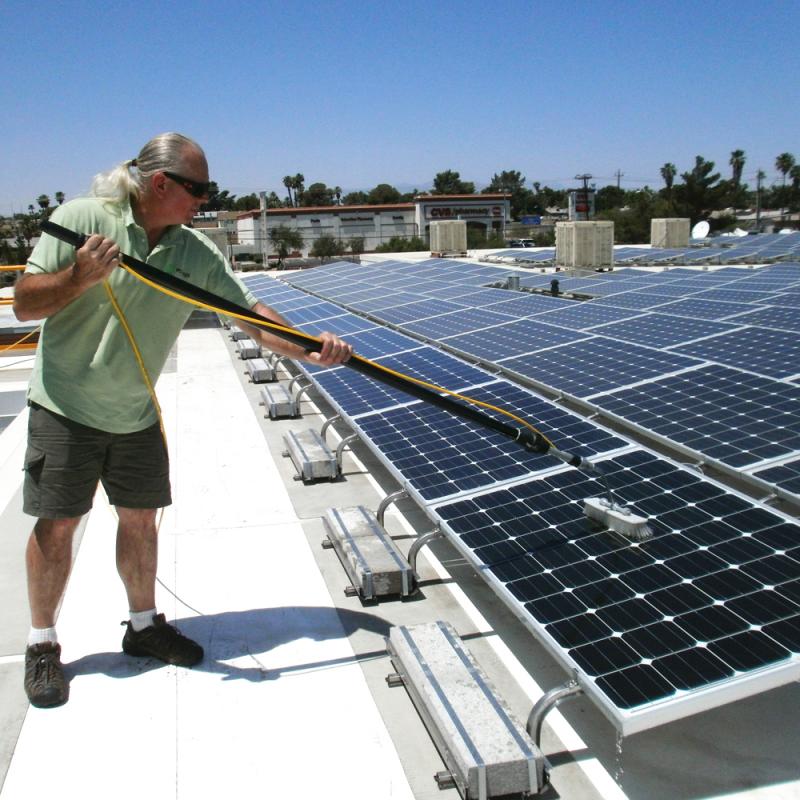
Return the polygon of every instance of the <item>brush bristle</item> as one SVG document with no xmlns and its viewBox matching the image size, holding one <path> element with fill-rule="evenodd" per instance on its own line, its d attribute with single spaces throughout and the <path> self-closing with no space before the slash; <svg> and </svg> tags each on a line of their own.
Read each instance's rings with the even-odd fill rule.
<svg viewBox="0 0 800 800">
<path fill-rule="evenodd" d="M 603 498 L 586 498 L 584 506 L 584 514 L 589 518 L 597 522 L 606 528 L 634 541 L 642 541 L 652 537 L 653 533 L 645 518 L 632 513 L 627 509 Z"/>
</svg>

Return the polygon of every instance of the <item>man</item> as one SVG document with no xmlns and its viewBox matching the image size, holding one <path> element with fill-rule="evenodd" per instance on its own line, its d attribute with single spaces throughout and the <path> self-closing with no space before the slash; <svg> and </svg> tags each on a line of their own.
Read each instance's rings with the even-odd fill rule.
<svg viewBox="0 0 800 800">
<path fill-rule="evenodd" d="M 130 612 L 122 645 L 126 654 L 154 657 L 168 663 L 191 666 L 203 659 L 203 649 L 167 623 L 155 606 L 158 509 L 171 503 L 167 455 L 155 406 L 143 369 L 153 385 L 192 307 L 151 289 L 117 266 L 122 251 L 287 326 L 279 313 L 260 303 L 233 274 L 216 248 L 202 235 L 186 227 L 208 196 L 209 176 L 205 154 L 196 143 L 178 133 L 155 136 L 135 158 L 95 178 L 90 195 L 56 208 L 52 220 L 90 237 L 78 251 L 48 235 L 41 237 L 15 289 L 14 310 L 19 320 L 44 319 L 29 391 L 29 434 L 25 464 L 24 511 L 38 519 L 25 551 L 32 626 L 26 652 L 25 690 L 33 706 L 57 706 L 69 699 L 54 622 L 70 571 L 73 534 L 82 516 L 89 511 L 99 479 L 118 513 L 117 567 L 126 590 Z M 312 354 L 260 328 L 247 329 L 270 350 L 325 366 L 347 361 L 353 350 L 333 334 L 322 333 L 322 351 Z M 141 353 L 139 365 L 126 329 L 127 325 Z"/>
</svg>

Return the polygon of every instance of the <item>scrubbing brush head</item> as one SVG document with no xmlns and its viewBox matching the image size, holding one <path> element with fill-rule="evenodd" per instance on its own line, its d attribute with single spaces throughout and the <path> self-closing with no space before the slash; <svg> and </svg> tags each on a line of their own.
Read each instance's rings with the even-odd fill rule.
<svg viewBox="0 0 800 800">
<path fill-rule="evenodd" d="M 602 526 L 634 541 L 641 541 L 651 538 L 653 534 L 652 530 L 649 526 L 646 518 L 635 514 L 625 507 L 601 497 L 594 497 L 584 500 L 584 514 L 590 519 L 598 523 Z"/>
</svg>

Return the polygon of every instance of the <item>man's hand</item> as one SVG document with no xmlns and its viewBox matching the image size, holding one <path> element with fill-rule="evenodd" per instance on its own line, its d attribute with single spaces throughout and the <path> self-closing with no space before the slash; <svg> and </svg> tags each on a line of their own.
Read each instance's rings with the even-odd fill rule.
<svg viewBox="0 0 800 800">
<path fill-rule="evenodd" d="M 308 354 L 308 360 L 319 366 L 330 366 L 346 362 L 352 354 L 352 346 L 346 343 L 334 334 L 327 332 L 322 332 L 319 337 L 323 344 L 322 348 L 320 352 L 312 352 Z"/>
<path fill-rule="evenodd" d="M 80 286 L 85 289 L 103 281 L 108 278 L 113 269 L 119 266 L 119 260 L 120 250 L 116 243 L 97 234 L 90 236 L 81 248 L 76 251 L 76 260 L 72 273 L 72 279 Z"/>
</svg>

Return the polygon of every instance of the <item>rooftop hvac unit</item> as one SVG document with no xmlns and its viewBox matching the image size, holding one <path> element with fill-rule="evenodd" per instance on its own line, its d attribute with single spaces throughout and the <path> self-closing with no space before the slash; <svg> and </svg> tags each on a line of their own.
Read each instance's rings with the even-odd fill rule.
<svg viewBox="0 0 800 800">
<path fill-rule="evenodd" d="M 690 228 L 690 220 L 686 218 L 653 218 L 651 224 L 650 245 L 655 248 L 683 248 L 689 246 Z"/>
<path fill-rule="evenodd" d="M 592 268 L 609 267 L 613 266 L 613 249 L 614 225 L 612 221 L 574 221 L 556 223 L 556 265 L 570 267 L 588 267 Z"/>
<path fill-rule="evenodd" d="M 434 221 L 430 226 L 430 237 L 431 253 L 440 255 L 451 254 L 461 254 L 466 255 L 467 237 L 467 230 L 466 221 L 462 220 Z"/>
</svg>

